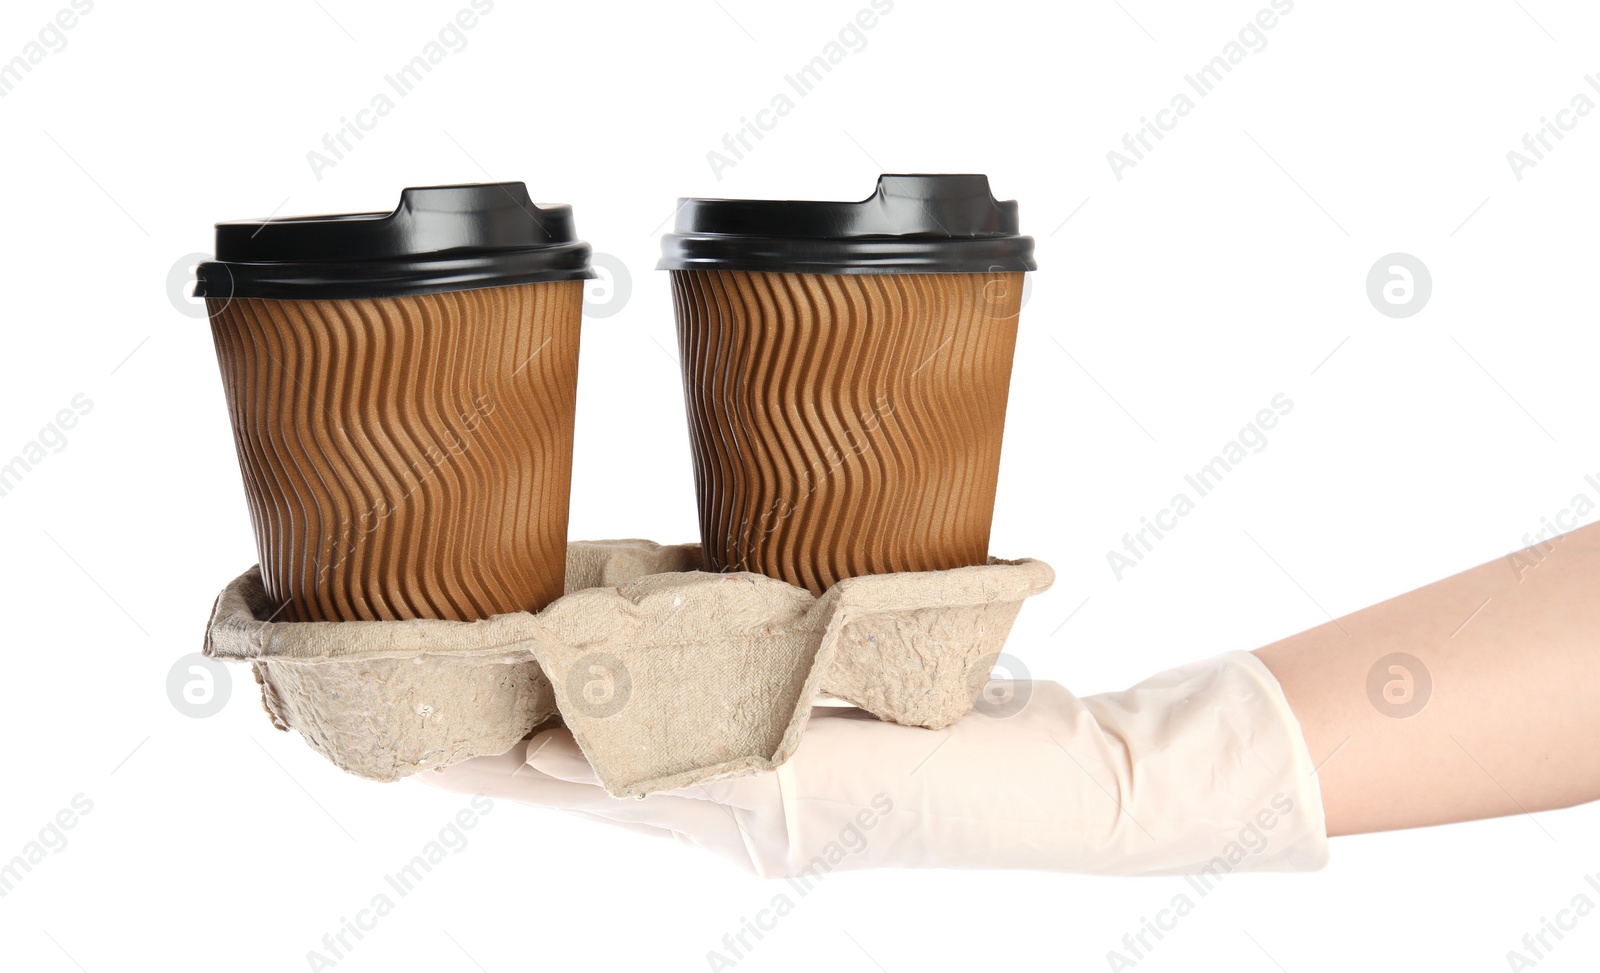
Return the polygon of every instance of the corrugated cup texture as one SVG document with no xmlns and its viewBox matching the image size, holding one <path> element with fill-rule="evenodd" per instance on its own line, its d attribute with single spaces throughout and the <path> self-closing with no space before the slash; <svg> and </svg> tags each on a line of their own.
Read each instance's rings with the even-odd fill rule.
<svg viewBox="0 0 1600 973">
<path fill-rule="evenodd" d="M 238 298 L 207 302 L 258 547 L 264 590 L 284 621 L 472 620 L 520 610 L 537 610 L 562 595 L 583 281 L 574 280 L 391 298 L 289 301 Z"/>
<path fill-rule="evenodd" d="M 802 274 L 709 270 L 671 272 L 705 556 L 709 570 L 758 572 L 819 594 L 841 579 L 860 575 L 948 569 L 985 564 L 987 556 L 1023 279 L 1023 274 Z"/>
</svg>

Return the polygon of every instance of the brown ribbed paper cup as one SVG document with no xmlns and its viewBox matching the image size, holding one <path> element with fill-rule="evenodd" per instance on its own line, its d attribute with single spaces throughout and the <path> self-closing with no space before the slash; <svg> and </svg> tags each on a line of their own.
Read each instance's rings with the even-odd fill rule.
<svg viewBox="0 0 1600 973">
<path fill-rule="evenodd" d="M 545 229 L 527 228 L 531 206 L 521 185 L 408 190 L 397 212 L 299 222 L 373 223 L 341 246 L 290 231 L 243 249 L 219 224 L 219 261 L 201 266 L 201 278 L 256 538 L 264 587 L 285 621 L 472 619 L 544 607 L 563 591 L 579 338 L 587 248 L 559 238 L 546 248 L 528 246 L 528 233 L 571 235 L 566 207 L 539 209 Z M 439 246 L 461 227 L 473 227 L 477 249 Z M 318 245 L 350 257 L 377 249 L 382 260 L 330 261 L 315 252 Z M 264 262 L 253 247 L 294 255 Z M 499 248 L 481 245 L 497 236 L 510 237 Z"/>
<path fill-rule="evenodd" d="M 710 570 L 759 572 L 820 593 L 841 579 L 865 574 L 937 570 L 986 563 L 1025 268 L 1032 269 L 1031 240 L 1015 236 L 1015 203 L 995 203 L 982 176 L 884 176 L 877 194 L 862 204 L 688 200 L 662 262 L 671 272 L 705 559 Z M 919 228 L 931 219 L 952 228 L 948 238 L 928 238 Z M 813 225 L 828 235 L 799 236 Z"/>
</svg>

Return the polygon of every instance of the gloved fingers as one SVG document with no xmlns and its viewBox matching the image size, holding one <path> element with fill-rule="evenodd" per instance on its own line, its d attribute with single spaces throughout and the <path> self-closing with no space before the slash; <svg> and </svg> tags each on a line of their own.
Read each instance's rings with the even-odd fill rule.
<svg viewBox="0 0 1600 973">
<path fill-rule="evenodd" d="M 538 733 L 528 742 L 525 757 L 528 766 L 544 775 L 572 783 L 601 786 L 597 775 L 569 730 L 564 727 L 556 727 Z"/>
<path fill-rule="evenodd" d="M 422 772 L 412 778 L 435 787 L 466 793 L 478 793 L 522 803 L 566 810 L 581 810 L 593 804 L 609 806 L 597 800 L 597 795 L 613 801 L 598 785 L 567 781 L 548 775 L 527 764 L 527 754 L 536 745 L 535 741 L 522 741 L 502 755 L 476 757 L 451 766 Z"/>
<path fill-rule="evenodd" d="M 409 778 L 437 788 L 471 794 L 483 794 L 492 798 L 517 799 L 518 773 L 526 773 L 525 753 L 528 741 L 520 741 L 509 750 L 501 755 L 476 757 L 448 767 L 426 770 Z"/>
<path fill-rule="evenodd" d="M 872 832 L 875 854 L 858 858 L 920 858 L 911 848 L 893 852 L 910 820 L 996 816 L 998 825 L 1015 814 L 1027 818 L 1028 783 L 1046 766 L 1070 780 L 1084 772 L 1073 760 L 1077 735 L 1064 729 L 1083 708 L 1064 688 L 1048 683 L 1013 682 L 990 697 L 1007 705 L 981 706 L 956 725 L 937 731 L 888 723 L 855 707 L 817 706 L 795 756 L 782 771 L 704 782 L 638 799 L 615 799 L 606 794 L 570 731 L 561 727 L 539 733 L 525 745 L 517 800 L 568 809 L 624 826 L 654 828 L 679 834 L 682 841 L 713 851 L 762 874 L 785 870 L 791 852 L 826 848 L 856 820 L 866 819 L 860 828 L 880 828 L 879 821 L 907 822 L 896 829 Z M 925 804 L 938 793 L 954 804 L 942 814 Z M 791 783 L 787 800 L 777 781 L 786 772 Z M 1115 810 L 1115 800 L 1096 787 L 1095 794 Z M 964 793 L 968 784 L 987 795 Z M 1014 802 L 998 798 L 1012 792 Z"/>
<path fill-rule="evenodd" d="M 875 715 L 852 704 L 846 704 L 840 701 L 813 704 L 810 714 L 810 719 L 814 721 L 824 719 L 848 719 L 874 721 L 882 722 L 880 718 Z"/>
<path fill-rule="evenodd" d="M 743 811 L 708 801 L 657 794 L 640 799 L 614 798 L 596 786 L 545 779 L 549 782 L 541 786 L 560 794 L 560 804 L 553 804 L 597 820 L 635 829 L 643 828 L 676 835 L 681 841 L 731 859 L 752 872 L 756 870 L 754 862 L 762 850 Z"/>
<path fill-rule="evenodd" d="M 669 829 L 648 824 L 615 820 L 588 811 L 570 810 L 567 813 L 604 825 L 654 837 L 669 838 L 682 841 L 682 835 Z"/>
<path fill-rule="evenodd" d="M 613 798 L 606 793 L 570 731 L 558 728 L 539 733 L 529 743 L 526 751 L 529 773 L 572 787 L 588 788 L 583 805 L 589 812 L 612 821 L 642 823 L 672 830 L 689 843 L 732 859 L 753 873 L 764 874 L 766 860 L 783 860 L 789 845 L 788 823 L 775 772 L 698 783 L 637 798 Z"/>
<path fill-rule="evenodd" d="M 698 852 L 709 852 L 720 858 L 730 862 L 746 874 L 761 877 L 772 877 L 764 871 L 757 854 L 748 844 L 741 841 L 737 845 L 727 840 L 728 836 L 725 832 L 719 832 L 716 837 L 708 837 L 686 832 L 673 832 L 673 837 L 683 846 L 694 849 Z"/>
<path fill-rule="evenodd" d="M 483 794 L 491 798 L 567 810 L 579 810 L 593 803 L 595 794 L 604 795 L 604 791 L 591 785 L 575 784 L 549 777 L 530 767 L 520 758 L 527 742 L 523 741 L 505 755 L 474 758 L 452 766 L 423 772 L 411 778 L 432 786 L 464 793 Z"/>
<path fill-rule="evenodd" d="M 650 826 L 686 834 L 698 844 L 718 852 L 739 857 L 749 857 L 752 840 L 748 811 L 716 801 L 710 788 L 698 784 L 675 791 L 655 793 L 641 798 L 616 798 L 604 791 L 571 735 L 566 730 L 553 730 L 534 738 L 527 750 L 529 763 L 524 775 L 529 779 L 517 798 L 540 804 L 578 810 L 609 821 Z"/>
<path fill-rule="evenodd" d="M 774 772 L 763 772 L 697 783 L 662 793 L 671 796 L 698 800 L 738 810 L 744 815 L 772 815 L 781 813 L 781 800 Z"/>
<path fill-rule="evenodd" d="M 646 797 L 645 802 L 664 797 L 713 803 L 763 813 L 776 809 L 778 804 L 775 782 L 769 779 L 771 774 L 759 774 L 697 783 Z M 555 779 L 601 787 L 598 777 L 569 730 L 565 728 L 556 728 L 539 733 L 530 741 L 526 751 L 526 759 L 530 768 Z"/>
<path fill-rule="evenodd" d="M 538 733 L 528 743 L 525 756 L 526 764 L 539 774 L 564 782 L 589 786 L 603 791 L 603 787 L 593 767 L 570 731 L 562 726 Z M 669 796 L 680 799 L 708 799 L 693 785 L 689 788 L 647 796 L 644 800 L 649 803 L 653 798 Z M 638 803 L 638 799 L 623 798 L 615 800 Z"/>
</svg>

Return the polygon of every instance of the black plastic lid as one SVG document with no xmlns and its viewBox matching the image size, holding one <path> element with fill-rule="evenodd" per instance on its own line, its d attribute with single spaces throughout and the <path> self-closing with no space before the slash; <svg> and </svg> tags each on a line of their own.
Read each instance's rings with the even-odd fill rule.
<svg viewBox="0 0 1600 973">
<path fill-rule="evenodd" d="M 298 299 L 386 297 L 596 277 L 589 262 L 591 247 L 576 237 L 570 205 L 536 206 L 521 182 L 406 188 L 393 213 L 362 213 L 216 223 L 215 259 L 198 266 L 195 297 Z"/>
<path fill-rule="evenodd" d="M 1035 270 L 1032 238 L 1019 234 L 1017 202 L 995 200 L 983 174 L 881 174 L 875 194 L 859 202 L 702 199 L 680 199 L 674 232 L 663 237 L 660 270 L 732 270 L 842 274 L 918 273 L 979 273 Z"/>
</svg>

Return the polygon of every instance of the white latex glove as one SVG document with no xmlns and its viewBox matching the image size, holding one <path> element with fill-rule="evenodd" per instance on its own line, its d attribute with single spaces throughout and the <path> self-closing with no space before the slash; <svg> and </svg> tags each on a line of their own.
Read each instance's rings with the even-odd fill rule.
<svg viewBox="0 0 1600 973">
<path fill-rule="evenodd" d="M 954 726 L 937 731 L 891 724 L 849 707 L 817 706 L 795 757 L 773 773 L 711 782 L 637 799 L 614 799 L 603 790 L 569 731 L 545 730 L 503 756 L 479 758 L 416 777 L 436 786 L 565 810 L 709 849 L 764 877 L 813 876 L 844 868 L 897 867 L 1025 868 L 1120 874 L 1315 869 L 1328 857 L 1321 793 L 1298 725 L 1273 674 L 1250 652 L 1235 652 L 1158 675 L 1126 691 L 1078 699 L 1056 683 L 993 681 L 986 689 L 982 705 Z"/>
</svg>

